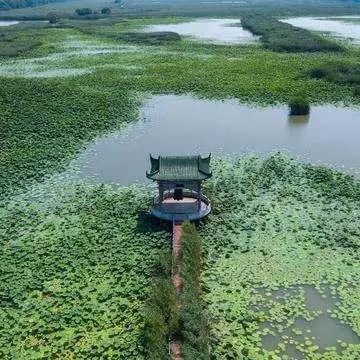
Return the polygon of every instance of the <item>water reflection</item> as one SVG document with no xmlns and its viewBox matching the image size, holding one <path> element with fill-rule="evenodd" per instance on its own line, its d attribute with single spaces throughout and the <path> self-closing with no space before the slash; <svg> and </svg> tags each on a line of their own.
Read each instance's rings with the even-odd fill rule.
<svg viewBox="0 0 360 360">
<path fill-rule="evenodd" d="M 122 131 L 98 139 L 81 155 L 76 164 L 80 167 L 80 176 L 91 180 L 103 182 L 117 182 L 129 184 L 135 181 L 144 181 L 144 171 L 148 168 L 148 153 L 181 154 L 205 153 L 238 155 L 246 152 L 267 153 L 273 150 L 287 150 L 302 157 L 306 160 L 313 162 L 319 161 L 354 169 L 360 170 L 360 144 L 358 140 L 360 132 L 360 115 L 356 109 L 338 108 L 330 106 L 312 107 L 311 122 L 305 118 L 289 119 L 287 107 L 255 108 L 239 104 L 235 101 L 213 101 L 201 100 L 188 96 L 163 95 L 153 97 L 147 101 L 142 109 L 139 121 Z"/>
<path fill-rule="evenodd" d="M 288 115 L 288 122 L 293 126 L 299 126 L 308 124 L 308 123 L 310 119 L 310 114 L 306 114 L 308 115 Z"/>
<path fill-rule="evenodd" d="M 213 42 L 234 44 L 239 43 L 247 43 L 256 41 L 258 37 L 255 36 L 250 32 L 241 28 L 240 19 L 202 19 L 194 21 L 175 24 L 162 24 L 149 26 L 146 31 L 172 31 L 185 36 L 189 36 Z"/>
</svg>

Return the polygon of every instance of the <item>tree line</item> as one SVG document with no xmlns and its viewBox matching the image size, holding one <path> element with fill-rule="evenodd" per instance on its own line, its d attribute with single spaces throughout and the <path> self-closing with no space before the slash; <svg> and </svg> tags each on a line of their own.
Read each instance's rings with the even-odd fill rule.
<svg viewBox="0 0 360 360">
<path fill-rule="evenodd" d="M 65 0 L 0 0 L 0 9 L 8 9 L 17 8 L 32 7 L 42 5 L 55 2 L 61 2 Z"/>
</svg>

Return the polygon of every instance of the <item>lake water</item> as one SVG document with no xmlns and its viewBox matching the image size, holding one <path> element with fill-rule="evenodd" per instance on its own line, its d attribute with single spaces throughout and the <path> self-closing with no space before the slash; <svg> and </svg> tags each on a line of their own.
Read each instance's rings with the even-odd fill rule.
<svg viewBox="0 0 360 360">
<path fill-rule="evenodd" d="M 15 25 L 19 23 L 18 21 L 0 21 L 0 27 L 11 26 L 11 25 Z"/>
<path fill-rule="evenodd" d="M 240 19 L 201 19 L 193 21 L 175 24 L 162 24 L 149 26 L 146 31 L 170 31 L 175 32 L 181 35 L 188 36 L 208 41 L 219 43 L 226 43 L 230 44 L 247 43 L 256 41 L 258 37 L 254 36 L 251 32 L 243 29 L 240 24 Z"/>
<path fill-rule="evenodd" d="M 360 44 L 360 23 L 358 24 L 350 22 L 349 19 L 354 18 L 358 18 L 355 16 L 348 16 L 346 17 L 327 18 L 301 17 L 293 18 L 282 20 L 283 21 L 298 27 L 307 29 L 315 31 L 328 32 L 337 37 L 343 38 L 351 40 L 354 44 Z M 343 18 L 344 21 L 340 20 Z"/>
<path fill-rule="evenodd" d="M 150 98 L 142 108 L 139 121 L 129 126 L 124 130 L 96 140 L 84 151 L 76 161 L 81 177 L 92 181 L 108 183 L 115 182 L 126 184 L 145 180 L 145 172 L 149 165 L 149 153 L 176 154 L 206 153 L 235 155 L 250 152 L 264 154 L 274 150 L 288 150 L 307 161 L 327 163 L 346 168 L 355 173 L 360 172 L 360 112 L 356 109 L 337 108 L 330 106 L 318 106 L 311 109 L 310 117 L 290 118 L 286 107 L 269 108 L 259 109 L 239 104 L 235 101 L 215 101 L 201 100 L 188 96 L 161 95 Z"/>
<path fill-rule="evenodd" d="M 341 352 L 343 346 L 350 344 L 360 344 L 360 338 L 349 325 L 344 324 L 338 319 L 331 316 L 332 311 L 337 308 L 341 301 L 338 295 L 328 286 L 324 286 L 318 290 L 314 287 L 310 285 L 296 285 L 289 288 L 284 288 L 271 292 L 260 288 L 255 290 L 262 295 L 264 302 L 259 304 L 259 310 L 265 310 L 274 306 L 273 302 L 282 303 L 298 296 L 303 292 L 305 299 L 304 305 L 307 310 L 314 314 L 313 319 L 308 321 L 301 317 L 295 319 L 294 323 L 290 325 L 285 325 L 282 332 L 276 331 L 276 324 L 266 322 L 261 325 L 261 329 L 275 329 L 276 335 L 263 335 L 262 342 L 264 348 L 271 351 L 275 350 L 280 342 L 285 343 L 286 354 L 292 358 L 297 359 L 306 359 L 306 354 L 304 349 L 306 349 L 305 342 L 310 341 L 312 345 L 316 345 L 320 353 L 331 347 L 335 347 L 338 352 Z M 296 342 L 300 347 L 301 351 L 295 346 Z"/>
</svg>

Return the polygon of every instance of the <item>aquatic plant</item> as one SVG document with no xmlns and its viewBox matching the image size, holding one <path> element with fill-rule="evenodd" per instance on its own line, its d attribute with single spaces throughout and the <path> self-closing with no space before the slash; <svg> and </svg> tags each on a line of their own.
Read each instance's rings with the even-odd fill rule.
<svg viewBox="0 0 360 360">
<path fill-rule="evenodd" d="M 276 334 L 294 327 L 294 320 L 301 316 L 311 321 L 320 315 L 317 310 L 307 309 L 303 293 L 290 290 L 284 300 L 271 300 L 271 292 L 299 284 L 310 284 L 320 287 L 327 283 L 339 296 L 339 304 L 331 313 L 360 334 L 360 325 L 358 321 L 360 270 L 357 259 L 359 246 L 360 182 L 354 178 L 327 168 L 303 165 L 280 154 L 263 159 L 248 156 L 232 160 L 213 160 L 214 178 L 205 185 L 205 193 L 211 198 L 214 211 L 198 228 L 203 244 L 192 226 L 185 225 L 183 276 L 185 280 L 179 333 L 183 334 L 185 353 L 205 358 L 207 339 L 210 339 L 210 353 L 214 359 L 249 357 L 267 358 L 273 353 L 262 346 L 263 327 L 268 321 L 275 325 L 267 327 L 269 332 Z M 85 358 L 103 356 L 133 359 L 147 358 L 145 344 L 163 344 L 155 347 L 158 355 L 164 351 L 168 332 L 171 316 L 163 321 L 165 307 L 163 294 L 173 294 L 170 283 L 164 280 L 152 285 L 154 278 L 168 279 L 171 268 L 169 258 L 169 227 L 162 228 L 144 212 L 151 200 L 149 190 L 137 186 L 115 189 L 102 186 L 76 185 L 66 186 L 61 183 L 51 185 L 41 197 L 21 197 L 2 203 L 0 214 L 0 241 L 3 245 L 0 255 L 0 298 L 2 305 L 0 321 L 7 326 L 0 333 L 0 356 L 5 359 L 11 354 L 19 358 L 59 356 Z M 360 344 L 348 344 L 337 358 L 357 359 L 360 353 Z M 302 347 L 310 354 L 319 356 L 315 341 Z M 144 312 L 152 297 L 159 306 Z M 325 350 L 323 355 L 336 357 L 336 351 Z M 204 274 L 199 282 L 199 270 L 203 268 Z M 284 351 L 279 344 L 278 354 Z M 205 257 L 203 265 L 199 253 Z"/>
<path fill-rule="evenodd" d="M 0 358 L 5 359 L 12 357 L 21 359 L 59 357 L 89 358 L 110 357 L 132 359 L 143 359 L 142 336 L 145 323 L 143 310 L 151 290 L 151 281 L 158 269 L 157 260 L 168 246 L 168 229 L 161 227 L 149 217 L 140 214 L 151 200 L 147 189 L 124 188 L 116 190 L 102 186 L 91 187 L 82 185 L 67 187 L 53 184 L 52 189 L 34 203 L 34 198 L 14 201 L 2 205 L 0 213 L 0 241 L 2 245 L 0 253 L 0 297 L 1 305 L 0 322 L 4 325 L 0 331 Z"/>
<path fill-rule="evenodd" d="M 297 335 L 297 344 L 307 356 L 315 358 L 356 359 L 360 356 L 360 325 L 357 319 L 359 304 L 357 283 L 360 279 L 360 268 L 357 261 L 360 234 L 358 225 L 360 205 L 360 180 L 325 167 L 304 165 L 281 154 L 275 154 L 264 159 L 248 156 L 231 161 L 219 159 L 213 163 L 214 178 L 205 185 L 204 191 L 212 199 L 213 213 L 199 226 L 203 244 L 205 264 L 203 275 L 205 300 L 208 306 L 210 330 L 210 351 L 213 359 L 234 358 L 253 358 L 266 359 L 275 355 L 285 357 L 292 343 L 282 343 L 282 336 L 287 336 L 297 319 L 315 320 L 322 314 L 318 309 L 309 307 L 303 293 L 295 291 L 294 287 L 308 284 L 320 289 L 327 286 L 339 295 L 338 306 L 328 309 L 332 316 L 339 316 L 347 327 L 357 334 L 347 347 L 331 349 L 320 349 L 316 339 L 309 343 L 302 334 Z M 266 346 L 266 335 L 279 337 L 279 342 L 272 347 Z M 287 341 L 295 339 L 290 336 Z"/>
</svg>

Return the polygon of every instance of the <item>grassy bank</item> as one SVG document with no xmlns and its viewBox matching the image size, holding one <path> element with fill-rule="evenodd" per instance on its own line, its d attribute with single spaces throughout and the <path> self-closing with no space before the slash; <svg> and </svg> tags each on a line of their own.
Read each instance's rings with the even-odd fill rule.
<svg viewBox="0 0 360 360">
<path fill-rule="evenodd" d="M 265 47 L 274 51 L 295 52 L 313 52 L 324 51 L 329 52 L 340 51 L 341 47 L 333 41 L 326 39 L 307 30 L 299 28 L 270 17 L 258 15 L 243 16 L 241 22 L 242 26 L 254 34 L 261 36 L 261 40 Z"/>
</svg>

